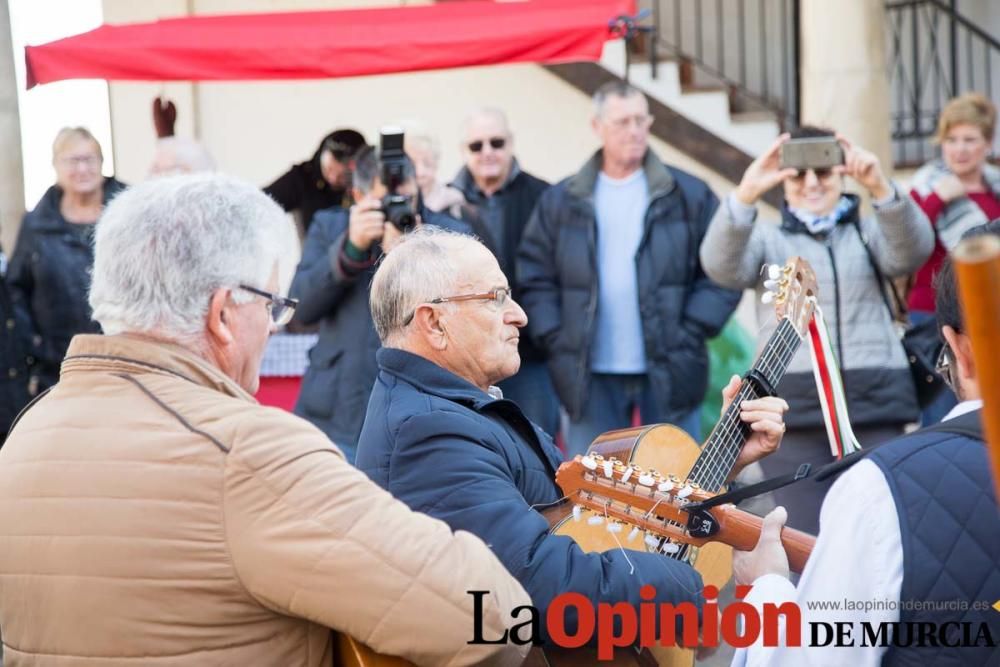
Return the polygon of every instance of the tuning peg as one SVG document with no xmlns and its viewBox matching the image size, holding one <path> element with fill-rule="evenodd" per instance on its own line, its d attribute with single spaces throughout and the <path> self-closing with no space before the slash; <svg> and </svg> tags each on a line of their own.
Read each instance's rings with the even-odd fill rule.
<svg viewBox="0 0 1000 667">
<path fill-rule="evenodd" d="M 691 485 L 686 485 L 676 494 L 677 498 L 682 499 L 686 498 L 693 493 L 694 489 Z"/>
<path fill-rule="evenodd" d="M 657 490 L 662 493 L 667 494 L 674 488 L 674 483 L 668 480 L 662 482 L 657 486 Z"/>
<path fill-rule="evenodd" d="M 614 466 L 612 460 L 608 460 L 603 463 L 603 471 L 606 477 L 611 478 L 613 473 Z"/>
<path fill-rule="evenodd" d="M 650 487 L 654 485 L 655 479 L 652 475 L 648 473 L 644 473 L 638 477 L 638 483 L 645 486 Z"/>
<path fill-rule="evenodd" d="M 588 518 L 587 523 L 590 525 L 599 525 L 603 523 L 604 517 L 596 514 Z"/>
<path fill-rule="evenodd" d="M 656 549 L 659 545 L 660 539 L 657 535 L 647 534 L 644 539 L 645 544 L 650 547 Z"/>
<path fill-rule="evenodd" d="M 574 505 L 572 512 L 573 518 L 575 522 L 579 522 L 581 520 L 583 508 L 581 505 Z"/>
<path fill-rule="evenodd" d="M 680 545 L 677 544 L 668 540 L 664 540 L 663 544 L 660 549 L 663 554 L 670 555 L 677 553 L 680 549 Z"/>
<path fill-rule="evenodd" d="M 622 532 L 623 527 L 621 523 L 617 521 L 613 521 L 608 523 L 607 528 L 608 532 L 613 533 L 618 533 Z"/>
<path fill-rule="evenodd" d="M 764 281 L 763 286 L 766 290 L 773 291 L 779 288 L 780 285 L 778 280 L 769 279 Z"/>
<path fill-rule="evenodd" d="M 632 542 L 638 535 L 640 531 L 636 525 L 629 533 L 626 539 L 628 542 Z"/>
<path fill-rule="evenodd" d="M 626 469 L 621 478 L 621 482 L 626 483 L 631 477 L 633 473 L 633 469 L 631 466 Z"/>
<path fill-rule="evenodd" d="M 781 265 L 773 264 L 768 266 L 767 270 L 768 276 L 771 280 L 778 280 L 781 275 Z"/>
<path fill-rule="evenodd" d="M 582 457 L 581 462 L 583 466 L 589 470 L 596 470 L 598 466 L 597 461 L 591 456 L 587 455 Z"/>
<path fill-rule="evenodd" d="M 775 298 L 775 294 L 770 291 L 766 291 L 762 296 L 760 301 L 764 304 L 769 304 L 773 302 Z"/>
</svg>

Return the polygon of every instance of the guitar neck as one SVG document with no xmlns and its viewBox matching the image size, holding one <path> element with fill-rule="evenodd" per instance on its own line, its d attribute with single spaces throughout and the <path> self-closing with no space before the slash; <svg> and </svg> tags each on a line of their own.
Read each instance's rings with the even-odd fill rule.
<svg viewBox="0 0 1000 667">
<path fill-rule="evenodd" d="M 703 488 L 714 492 L 722 487 L 732 470 L 739 453 L 750 434 L 749 426 L 740 419 L 740 405 L 743 401 L 756 399 L 764 395 L 753 381 L 744 380 L 737 395 L 705 442 L 700 455 L 688 475 L 688 479 L 697 483 Z M 802 341 L 789 319 L 782 319 L 768 340 L 754 365 L 750 375 L 758 377 L 772 387 L 777 386 Z"/>
<path fill-rule="evenodd" d="M 741 550 L 748 551 L 755 547 L 759 539 L 763 520 L 755 515 L 741 510 L 732 505 L 722 505 L 711 509 L 720 525 L 720 531 L 712 538 Z M 816 542 L 815 536 L 785 526 L 781 533 L 781 541 L 787 554 L 791 571 L 801 573 Z"/>
</svg>

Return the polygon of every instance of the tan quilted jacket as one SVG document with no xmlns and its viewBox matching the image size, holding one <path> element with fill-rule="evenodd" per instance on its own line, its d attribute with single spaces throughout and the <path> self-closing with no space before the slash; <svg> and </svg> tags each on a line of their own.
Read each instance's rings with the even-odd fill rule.
<svg viewBox="0 0 1000 667">
<path fill-rule="evenodd" d="M 510 609 L 531 601 L 482 541 L 468 533 L 454 533 L 442 522 L 410 511 L 347 463 L 319 430 L 282 410 L 263 407 L 219 371 L 183 349 L 130 336 L 88 336 L 73 339 L 58 385 L 26 413 L 0 452 L 0 621 L 6 666 L 177 665 L 331 666 L 331 627 L 358 638 L 380 652 L 401 655 L 421 665 L 518 664 L 526 647 L 466 645 L 473 635 L 472 598 L 466 590 L 489 590 L 485 637 L 497 637 L 512 623 Z"/>
</svg>

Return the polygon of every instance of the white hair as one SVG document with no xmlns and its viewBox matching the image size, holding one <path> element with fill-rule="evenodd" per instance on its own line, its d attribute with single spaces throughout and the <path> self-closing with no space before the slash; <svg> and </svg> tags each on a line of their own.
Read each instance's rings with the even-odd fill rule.
<svg viewBox="0 0 1000 667">
<path fill-rule="evenodd" d="M 193 173 L 216 170 L 216 164 L 208 150 L 200 143 L 192 139 L 182 137 L 172 136 L 158 139 L 150 172 L 150 176 L 164 176 L 185 173 Z"/>
<path fill-rule="evenodd" d="M 89 300 L 95 318 L 107 335 L 125 332 L 152 333 L 189 345 L 202 339 L 211 295 L 219 288 L 237 288 L 241 283 L 264 290 L 279 259 L 280 237 L 287 220 L 279 206 L 257 188 L 232 177 L 206 173 L 152 179 L 130 188 L 111 201 L 97 224 L 95 235 L 95 258 Z M 237 303 L 249 301 L 254 296 L 237 289 L 232 294 Z"/>
<path fill-rule="evenodd" d="M 605 105 L 609 97 L 629 98 L 637 95 L 646 98 L 641 90 L 621 80 L 613 80 L 601 85 L 595 92 L 592 98 L 594 116 L 600 119 L 603 118 Z"/>
<path fill-rule="evenodd" d="M 440 145 L 436 136 L 424 125 L 418 121 L 406 119 L 395 124 L 404 129 L 404 142 L 407 150 L 418 149 L 423 149 L 431 153 L 435 161 L 440 160 Z"/>
<path fill-rule="evenodd" d="M 398 244 L 382 260 L 373 278 L 370 294 L 370 306 L 375 328 L 384 346 L 392 345 L 404 328 L 404 323 L 419 305 L 450 294 L 464 277 L 454 259 L 473 246 L 485 247 L 474 237 L 429 225 L 425 225 L 401 238 Z"/>
<path fill-rule="evenodd" d="M 462 130 L 463 136 L 467 135 L 470 127 L 475 120 L 484 117 L 491 117 L 496 120 L 503 126 L 504 130 L 508 135 L 511 134 L 509 122 L 505 112 L 499 107 L 480 107 L 475 109 L 466 115 L 462 124 Z"/>
</svg>

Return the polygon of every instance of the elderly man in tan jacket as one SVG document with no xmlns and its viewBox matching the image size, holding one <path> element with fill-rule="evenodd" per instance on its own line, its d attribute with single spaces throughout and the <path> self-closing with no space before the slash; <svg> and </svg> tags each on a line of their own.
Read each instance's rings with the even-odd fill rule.
<svg viewBox="0 0 1000 667">
<path fill-rule="evenodd" d="M 72 342 L 57 385 L 24 413 L 0 453 L 0 619 L 7 665 L 200 665 L 325 666 L 334 663 L 331 629 L 356 638 L 378 651 L 427 665 L 518 664 L 527 646 L 467 644 L 474 632 L 472 590 L 486 590 L 483 634 L 500 637 L 512 623 L 512 609 L 531 601 L 482 540 L 406 508 L 349 465 L 319 430 L 293 415 L 255 403 L 259 363 L 269 335 L 295 304 L 276 295 L 280 225 L 288 224 L 278 206 L 249 185 L 216 174 L 162 178 L 138 185 L 112 201 L 97 227 L 90 304 L 106 335 L 77 336 Z"/>
</svg>

